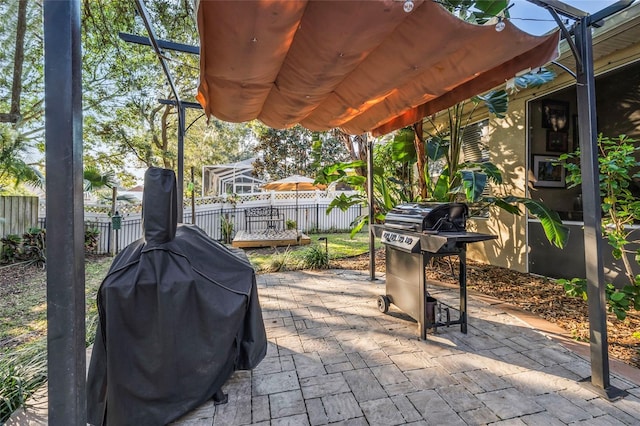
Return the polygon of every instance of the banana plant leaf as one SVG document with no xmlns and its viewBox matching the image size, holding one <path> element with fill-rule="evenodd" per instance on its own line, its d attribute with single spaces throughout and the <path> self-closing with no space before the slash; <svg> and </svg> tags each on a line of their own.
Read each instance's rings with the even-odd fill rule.
<svg viewBox="0 0 640 426">
<path fill-rule="evenodd" d="M 504 202 L 511 204 L 516 203 L 522 203 L 532 215 L 536 216 L 540 221 L 547 238 L 553 245 L 559 248 L 564 248 L 569 236 L 569 228 L 563 224 L 557 212 L 550 209 L 540 201 L 530 199 L 521 197 L 510 196 L 503 198 Z"/>
<path fill-rule="evenodd" d="M 442 158 L 447 154 L 449 146 L 449 141 L 438 137 L 433 137 L 428 140 L 426 144 L 426 149 L 428 158 L 432 161 L 436 161 L 441 158 Z"/>
<path fill-rule="evenodd" d="M 366 162 L 359 160 L 355 161 L 347 162 L 342 162 L 327 166 L 321 169 L 316 178 L 315 183 L 325 184 L 326 185 L 339 180 L 343 180 L 349 176 L 347 172 L 352 169 L 366 166 Z M 350 184 L 357 184 L 353 180 L 351 183 L 346 182 Z"/>
<path fill-rule="evenodd" d="M 516 77 L 514 81 L 515 86 L 522 89 L 527 88 L 532 88 L 539 87 L 555 79 L 556 75 L 553 71 L 545 68 L 541 68 L 538 72 L 530 72 L 520 76 Z"/>
<path fill-rule="evenodd" d="M 395 135 L 392 144 L 392 160 L 405 163 L 415 163 L 417 160 L 417 156 L 414 143 L 415 134 L 412 129 L 405 128 L 395 133 Z"/>
<path fill-rule="evenodd" d="M 461 179 L 461 184 L 458 190 L 451 191 L 453 192 L 463 192 L 467 200 L 471 202 L 476 202 L 481 198 L 487 183 L 487 175 L 482 172 L 466 170 L 460 171 Z"/>
<path fill-rule="evenodd" d="M 487 175 L 488 180 L 489 180 L 496 184 L 503 184 L 502 174 L 496 165 L 490 162 L 482 162 L 480 163 L 465 163 L 461 165 L 461 168 L 468 169 L 480 169 L 479 171 Z"/>
<path fill-rule="evenodd" d="M 505 114 L 508 109 L 508 93 L 504 90 L 494 90 L 482 95 L 478 95 L 472 98 L 474 102 L 478 103 L 482 102 L 488 109 L 494 115 L 499 118 L 505 118 Z"/>
</svg>

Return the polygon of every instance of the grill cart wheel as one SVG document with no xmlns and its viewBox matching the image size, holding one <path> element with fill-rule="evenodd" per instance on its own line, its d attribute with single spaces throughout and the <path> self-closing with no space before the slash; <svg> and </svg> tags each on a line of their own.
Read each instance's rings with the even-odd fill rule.
<svg viewBox="0 0 640 426">
<path fill-rule="evenodd" d="M 387 296 L 381 295 L 377 297 L 377 305 L 379 310 L 383 313 L 387 313 L 389 309 L 390 303 L 389 299 Z"/>
</svg>

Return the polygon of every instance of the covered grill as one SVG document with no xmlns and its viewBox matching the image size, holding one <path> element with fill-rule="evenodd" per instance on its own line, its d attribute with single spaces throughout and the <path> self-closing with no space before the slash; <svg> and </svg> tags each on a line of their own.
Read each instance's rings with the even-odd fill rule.
<svg viewBox="0 0 640 426">
<path fill-rule="evenodd" d="M 399 205 L 386 214 L 385 224 L 376 228 L 386 251 L 386 294 L 378 297 L 378 307 L 383 312 L 387 312 L 391 302 L 416 320 L 419 326 L 420 339 L 427 339 L 427 328 L 456 324 L 460 324 L 462 333 L 467 333 L 467 319 L 466 308 L 467 302 L 466 279 L 466 244 L 493 239 L 497 236 L 466 231 L 466 223 L 468 216 L 468 206 L 462 203 L 413 203 Z M 457 319 L 450 319 L 450 309 L 446 309 L 447 319 L 438 318 L 435 311 L 436 300 L 429 296 L 425 276 L 425 269 L 433 257 L 459 256 L 459 266 L 460 301 Z"/>
<path fill-rule="evenodd" d="M 89 424 L 98 425 L 155 425 L 168 424 L 211 398 L 218 402 L 225 402 L 222 386 L 234 371 L 254 368 L 266 355 L 266 335 L 256 288 L 255 273 L 248 261 L 210 238 L 195 225 L 177 224 L 176 182 L 174 172 L 151 167 L 145 175 L 143 206 L 143 238 L 126 247 L 115 259 L 98 292 L 99 321 L 88 374 L 87 403 Z"/>
</svg>

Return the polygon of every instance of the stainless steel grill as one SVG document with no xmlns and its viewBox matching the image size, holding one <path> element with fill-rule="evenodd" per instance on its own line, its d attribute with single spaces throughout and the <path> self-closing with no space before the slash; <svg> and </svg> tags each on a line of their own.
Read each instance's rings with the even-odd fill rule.
<svg viewBox="0 0 640 426">
<path fill-rule="evenodd" d="M 466 308 L 467 302 L 466 279 L 466 244 L 493 239 L 497 236 L 465 231 L 469 208 L 464 203 L 412 203 L 399 205 L 388 213 L 384 225 L 376 227 L 376 234 L 379 235 L 386 251 L 386 294 L 378 297 L 378 307 L 385 314 L 392 303 L 416 320 L 419 326 L 420 339 L 427 339 L 427 329 L 459 324 L 463 333 L 467 333 L 467 321 Z M 433 257 L 459 256 L 459 268 L 460 302 L 458 310 L 445 305 L 445 319 L 439 318 L 435 310 L 441 311 L 442 305 L 429 295 L 425 275 L 425 269 Z M 458 312 L 457 319 L 450 316 L 452 310 Z"/>
</svg>

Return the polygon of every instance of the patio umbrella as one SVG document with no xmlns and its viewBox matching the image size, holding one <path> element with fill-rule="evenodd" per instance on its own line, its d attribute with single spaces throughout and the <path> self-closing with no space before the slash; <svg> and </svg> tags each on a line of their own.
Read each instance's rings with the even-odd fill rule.
<svg viewBox="0 0 640 426">
<path fill-rule="evenodd" d="M 326 185 L 320 184 L 314 184 L 314 179 L 299 175 L 293 175 L 288 177 L 264 184 L 262 188 L 275 191 L 295 191 L 296 209 L 296 226 L 297 228 L 299 223 L 298 212 L 298 190 L 306 191 L 321 190 L 326 189 Z"/>
</svg>

